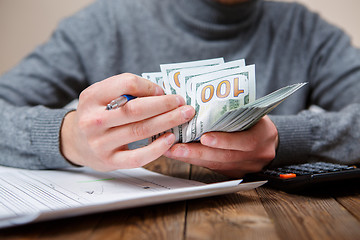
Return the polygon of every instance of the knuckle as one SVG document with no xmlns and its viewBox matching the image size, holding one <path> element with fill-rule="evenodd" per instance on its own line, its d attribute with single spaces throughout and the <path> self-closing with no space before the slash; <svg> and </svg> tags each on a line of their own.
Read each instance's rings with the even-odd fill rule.
<svg viewBox="0 0 360 240">
<path fill-rule="evenodd" d="M 143 166 L 143 165 L 139 158 L 136 154 L 130 152 L 127 157 L 127 167 L 130 168 L 138 168 Z"/>
<path fill-rule="evenodd" d="M 235 159 L 236 156 L 234 155 L 236 155 L 234 151 L 230 150 L 224 150 L 224 155 L 223 157 L 225 161 L 227 161 Z"/>
<path fill-rule="evenodd" d="M 277 128 L 275 127 L 271 127 L 273 126 L 268 125 L 266 129 L 266 130 L 269 134 L 269 136 L 274 138 L 278 135 Z"/>
<path fill-rule="evenodd" d="M 138 85 L 138 77 L 136 75 L 128 73 L 121 74 L 125 81 L 124 82 L 124 90 L 127 92 L 131 93 L 136 92 Z"/>
<path fill-rule="evenodd" d="M 263 151 L 263 155 L 261 159 L 263 159 L 265 161 L 269 162 L 274 159 L 276 154 L 275 149 L 270 148 L 266 148 L 268 149 Z"/>
<path fill-rule="evenodd" d="M 151 82 L 150 84 L 147 84 L 147 95 L 152 95 L 152 94 L 154 91 L 154 86 Z"/>
<path fill-rule="evenodd" d="M 168 126 L 172 126 L 171 127 L 179 125 L 181 123 L 180 121 L 182 118 L 182 116 L 177 113 L 173 111 L 174 112 L 169 112 L 167 118 L 167 122 Z"/>
<path fill-rule="evenodd" d="M 169 123 L 171 127 L 179 125 L 181 122 L 178 121 L 182 118 L 177 117 L 175 114 L 174 115 L 173 113 L 171 118 L 169 118 L 168 123 Z"/>
<path fill-rule="evenodd" d="M 255 153 L 256 159 L 258 159 L 258 161 L 265 162 L 269 162 L 274 159 L 276 155 L 276 151 L 275 147 L 272 147 L 268 145 L 266 145 L 261 148 L 258 149 Z"/>
<path fill-rule="evenodd" d="M 222 166 L 222 163 L 220 162 L 209 162 L 208 164 L 208 168 L 212 170 L 220 170 Z"/>
<path fill-rule="evenodd" d="M 164 104 L 166 109 L 171 110 L 169 109 L 174 109 L 174 102 L 176 102 L 175 96 L 171 96 L 171 98 L 165 99 Z"/>
<path fill-rule="evenodd" d="M 115 169 L 114 167 L 114 163 L 112 159 L 112 154 L 108 151 L 104 151 L 102 145 L 102 144 L 92 141 L 90 142 L 92 143 L 88 143 L 90 148 L 91 148 L 92 156 L 94 161 L 92 162 L 95 162 L 96 170 L 107 171 L 112 170 L 110 169 Z"/>
<path fill-rule="evenodd" d="M 80 93 L 79 98 L 79 102 L 88 102 L 86 101 L 91 100 L 94 94 L 92 89 L 93 88 L 89 87 L 87 88 L 83 91 Z"/>
<path fill-rule="evenodd" d="M 90 123 L 89 119 L 87 118 L 80 118 L 78 121 L 78 125 L 79 129 L 83 132 L 87 132 L 91 124 Z"/>
<path fill-rule="evenodd" d="M 131 132 L 134 136 L 139 137 L 143 137 L 148 135 L 149 133 L 149 128 L 148 128 L 142 123 L 136 123 L 135 125 L 134 123 L 131 129 Z"/>
<path fill-rule="evenodd" d="M 135 75 L 131 73 L 125 72 L 127 73 L 122 73 L 120 76 L 123 78 L 131 81 L 132 80 L 136 80 L 137 79 L 136 75 Z"/>
<path fill-rule="evenodd" d="M 100 168 L 99 166 L 96 170 L 103 172 L 111 171 L 117 169 L 112 162 L 113 161 L 109 158 L 102 158 L 104 159 L 100 159 L 99 162 Z"/>
<path fill-rule="evenodd" d="M 203 159 L 204 157 L 204 151 L 200 149 L 196 152 L 196 157 L 199 159 Z"/>
<path fill-rule="evenodd" d="M 104 149 L 102 143 L 98 143 L 96 149 L 93 149 L 94 154 L 98 160 L 98 164 L 100 165 L 102 169 L 106 169 L 108 171 L 112 169 L 117 169 L 116 162 L 115 163 L 113 152 L 109 151 L 104 151 Z"/>
<path fill-rule="evenodd" d="M 259 143 L 258 139 L 254 136 L 253 135 L 249 135 L 247 138 L 247 149 L 248 151 L 252 151 L 256 150 Z"/>
<path fill-rule="evenodd" d="M 103 141 L 98 138 L 88 139 L 88 144 L 92 150 L 96 155 L 99 159 L 103 160 L 107 158 L 107 155 L 105 151 L 103 151 L 104 147 Z"/>
<path fill-rule="evenodd" d="M 275 157 L 275 151 L 273 150 L 265 150 L 260 152 L 262 153 L 257 156 L 257 160 L 255 161 L 251 164 L 249 164 L 246 170 L 250 172 L 258 172 L 262 170 L 264 166 L 268 165 Z"/>
<path fill-rule="evenodd" d="M 126 104 L 123 106 L 125 114 L 128 116 L 132 117 L 136 117 L 140 115 L 142 111 L 139 107 L 135 107 L 135 105 L 130 103 L 128 104 Z"/>
</svg>

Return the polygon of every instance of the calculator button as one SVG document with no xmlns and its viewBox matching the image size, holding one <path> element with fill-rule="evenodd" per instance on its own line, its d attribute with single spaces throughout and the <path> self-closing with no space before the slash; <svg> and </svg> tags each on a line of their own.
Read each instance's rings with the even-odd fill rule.
<svg viewBox="0 0 360 240">
<path fill-rule="evenodd" d="M 263 172 L 265 173 L 264 174 L 272 176 L 279 176 L 279 172 L 271 170 L 267 170 Z"/>
<path fill-rule="evenodd" d="M 288 173 L 284 174 L 280 174 L 279 177 L 282 179 L 286 179 L 295 178 L 297 175 L 293 173 Z"/>
</svg>

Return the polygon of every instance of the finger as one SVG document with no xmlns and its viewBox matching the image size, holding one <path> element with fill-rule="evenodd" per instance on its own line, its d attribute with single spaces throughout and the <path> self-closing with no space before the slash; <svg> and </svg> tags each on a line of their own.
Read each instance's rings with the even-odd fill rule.
<svg viewBox="0 0 360 240">
<path fill-rule="evenodd" d="M 203 134 L 200 139 L 201 144 L 210 147 L 222 149 L 233 150 L 248 151 L 252 151 L 254 147 L 254 142 L 253 135 L 246 131 L 241 131 L 243 132 L 234 132 L 230 133 L 224 132 L 211 132 Z"/>
<path fill-rule="evenodd" d="M 128 73 L 117 75 L 96 83 L 92 85 L 80 94 L 80 100 L 84 99 L 88 102 L 96 103 L 102 106 L 106 106 L 109 102 L 124 94 L 132 95 L 137 97 L 152 96 L 156 96 L 163 95 L 163 91 L 160 86 L 157 85 L 148 80 L 136 75 Z"/>
<path fill-rule="evenodd" d="M 113 157 L 112 161 L 113 169 L 117 169 L 121 168 L 125 169 L 136 168 L 143 166 L 154 160 L 158 158 L 172 146 L 175 140 L 175 135 L 172 133 L 166 133 L 155 141 L 148 145 L 144 147 L 133 150 L 122 151 L 118 151 Z"/>
<path fill-rule="evenodd" d="M 188 121 L 194 117 L 195 112 L 194 108 L 188 105 L 185 105 L 169 112 L 156 116 L 152 118 L 118 127 L 110 128 L 106 133 L 106 140 L 111 148 L 115 148 L 114 147 L 123 145 L 132 142 L 148 138 L 168 130 L 174 127 L 182 124 Z"/>
<path fill-rule="evenodd" d="M 272 130 L 276 128 L 271 128 L 270 124 L 272 124 L 271 120 L 267 117 L 262 118 L 258 123 L 251 128 L 245 131 L 228 133 L 224 132 L 211 132 L 203 134 L 200 141 L 203 145 L 216 148 L 232 150 L 249 151 L 253 151 L 257 148 L 259 143 L 265 139 L 264 134 L 268 136 L 277 134 Z"/>
<path fill-rule="evenodd" d="M 106 122 L 106 126 L 113 127 L 139 121 L 165 113 L 175 109 L 186 104 L 182 96 L 176 95 L 164 95 L 162 96 L 148 97 L 138 98 L 131 101 L 127 103 L 123 106 L 118 109 L 111 111 L 105 111 L 102 115 Z"/>
<path fill-rule="evenodd" d="M 203 145 L 199 143 L 188 143 L 186 144 L 175 144 L 166 154 L 166 156 L 179 160 L 183 160 L 190 159 L 195 165 L 199 161 L 198 163 L 205 161 L 215 161 L 223 163 L 228 163 L 240 161 L 238 159 L 245 155 L 245 153 L 238 151 L 218 149 L 208 147 Z"/>
<path fill-rule="evenodd" d="M 202 145 L 198 143 L 191 143 L 189 144 L 175 144 L 170 150 L 165 153 L 165 156 L 171 158 L 192 164 L 218 171 L 231 171 L 236 169 L 247 172 L 256 172 L 262 170 L 263 165 L 261 161 L 253 160 L 255 158 L 249 157 L 249 153 L 246 153 L 238 151 L 226 150 L 210 148 Z"/>
</svg>

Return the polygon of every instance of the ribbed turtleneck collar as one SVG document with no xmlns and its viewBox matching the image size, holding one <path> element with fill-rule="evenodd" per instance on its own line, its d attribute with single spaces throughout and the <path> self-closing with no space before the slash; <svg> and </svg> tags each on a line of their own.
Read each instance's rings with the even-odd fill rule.
<svg viewBox="0 0 360 240">
<path fill-rule="evenodd" d="M 230 5 L 221 4 L 213 0 L 172 0 L 172 6 L 175 13 L 175 18 L 178 23 L 189 31 L 208 39 L 215 39 L 228 38 L 238 34 L 240 30 L 250 26 L 256 19 L 259 13 L 260 9 L 259 5 L 262 0 L 250 0 L 247 2 Z"/>
</svg>

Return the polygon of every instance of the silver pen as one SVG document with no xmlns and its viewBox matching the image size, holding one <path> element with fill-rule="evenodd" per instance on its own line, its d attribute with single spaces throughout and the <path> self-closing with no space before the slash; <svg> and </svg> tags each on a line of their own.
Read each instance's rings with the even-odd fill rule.
<svg viewBox="0 0 360 240">
<path fill-rule="evenodd" d="M 136 97 L 129 95 L 122 95 L 118 98 L 113 100 L 108 104 L 107 103 L 106 110 L 109 110 L 116 109 L 124 105 L 129 101 L 135 98 L 136 98 Z"/>
</svg>

